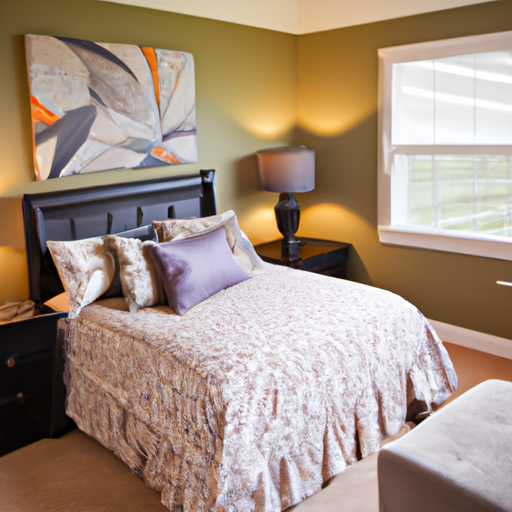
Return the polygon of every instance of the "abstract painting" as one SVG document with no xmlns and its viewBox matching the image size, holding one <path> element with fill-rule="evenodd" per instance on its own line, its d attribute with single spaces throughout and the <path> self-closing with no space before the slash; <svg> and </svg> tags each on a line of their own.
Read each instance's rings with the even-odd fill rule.
<svg viewBox="0 0 512 512">
<path fill-rule="evenodd" d="M 197 162 L 195 108 L 194 57 L 188 53 L 123 44 L 107 44 L 72 38 L 35 35 L 26 35 L 26 49 L 31 105 L 35 170 L 37 178 L 41 180 L 112 169 L 131 168 Z"/>
</svg>

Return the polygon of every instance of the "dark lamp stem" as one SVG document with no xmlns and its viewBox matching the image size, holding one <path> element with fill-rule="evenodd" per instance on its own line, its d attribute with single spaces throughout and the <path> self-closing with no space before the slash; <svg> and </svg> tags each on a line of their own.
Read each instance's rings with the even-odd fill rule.
<svg viewBox="0 0 512 512">
<path fill-rule="evenodd" d="M 300 219 L 300 209 L 299 205 L 294 197 L 291 193 L 281 193 L 279 196 L 279 202 L 275 205 L 275 210 L 277 225 L 279 230 L 283 236 L 283 244 L 298 244 L 300 241 L 294 236 L 298 228 Z"/>
</svg>

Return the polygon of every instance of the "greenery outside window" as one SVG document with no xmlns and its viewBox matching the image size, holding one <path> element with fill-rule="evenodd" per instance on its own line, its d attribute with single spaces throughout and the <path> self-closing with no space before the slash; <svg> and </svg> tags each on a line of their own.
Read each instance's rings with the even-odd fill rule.
<svg viewBox="0 0 512 512">
<path fill-rule="evenodd" d="M 379 50 L 379 237 L 383 243 L 420 247 L 512 260 L 512 32 L 501 33 L 410 45 Z"/>
</svg>

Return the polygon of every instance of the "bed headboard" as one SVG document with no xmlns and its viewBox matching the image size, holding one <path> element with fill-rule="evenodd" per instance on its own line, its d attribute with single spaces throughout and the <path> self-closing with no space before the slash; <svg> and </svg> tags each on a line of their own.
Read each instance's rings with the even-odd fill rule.
<svg viewBox="0 0 512 512">
<path fill-rule="evenodd" d="M 201 170 L 199 174 L 150 180 L 45 193 L 24 195 L 22 203 L 29 275 L 30 297 L 42 309 L 42 303 L 63 291 L 61 282 L 46 244 L 46 240 L 67 241 L 118 233 L 144 227 L 159 219 L 207 216 L 216 214 L 215 179 L 215 171 L 210 170 L 206 171 Z"/>
</svg>

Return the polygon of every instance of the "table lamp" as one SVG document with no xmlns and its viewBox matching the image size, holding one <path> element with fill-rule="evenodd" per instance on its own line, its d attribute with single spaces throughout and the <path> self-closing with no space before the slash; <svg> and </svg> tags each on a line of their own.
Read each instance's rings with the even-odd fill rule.
<svg viewBox="0 0 512 512">
<path fill-rule="evenodd" d="M 312 148 L 300 147 L 284 147 L 261 150 L 257 152 L 258 166 L 262 188 L 267 191 L 280 193 L 278 202 L 275 207 L 277 226 L 283 237 L 283 245 L 293 245 L 301 242 L 294 236 L 298 228 L 300 219 L 300 207 L 293 195 L 294 192 L 307 192 L 314 189 L 315 175 L 315 153 Z"/>
</svg>

